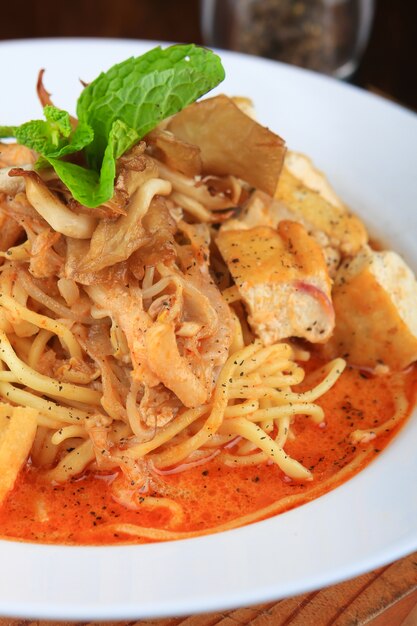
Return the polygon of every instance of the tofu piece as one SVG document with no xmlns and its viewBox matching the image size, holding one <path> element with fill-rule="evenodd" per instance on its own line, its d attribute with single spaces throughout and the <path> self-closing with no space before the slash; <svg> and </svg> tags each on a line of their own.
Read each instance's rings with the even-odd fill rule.
<svg viewBox="0 0 417 626">
<path fill-rule="evenodd" d="M 275 200 L 263 192 L 255 191 L 252 195 L 243 210 L 239 217 L 228 220 L 222 225 L 221 230 L 231 230 L 252 228 L 260 225 L 269 226 L 275 229 L 282 220 L 296 221 L 304 225 L 307 230 L 315 239 L 322 249 L 324 254 L 330 277 L 333 278 L 340 263 L 341 258 L 341 254 L 338 249 L 330 244 L 329 237 L 323 232 L 319 230 L 315 230 L 313 226 L 298 214 L 297 215 L 281 202 Z"/>
<path fill-rule="evenodd" d="M 332 204 L 319 192 L 311 189 L 291 173 L 288 167 L 284 166 L 279 179 L 275 198 L 294 214 L 294 219 L 304 224 L 309 231 L 320 231 L 326 235 L 331 245 L 339 250 L 345 256 L 353 256 L 367 243 L 368 239 L 366 228 L 359 218 L 354 215 L 345 208 Z"/>
<path fill-rule="evenodd" d="M 275 196 L 272 197 L 258 189 L 251 196 L 239 216 L 226 221 L 220 230 L 232 230 L 250 228 L 261 225 L 270 226 L 276 228 L 280 221 L 288 220 L 300 222 L 320 245 L 324 253 L 330 277 L 334 278 L 342 257 L 353 256 L 368 242 L 368 235 L 365 227 L 361 220 L 349 211 L 335 193 L 323 173 L 317 169 L 309 158 L 301 154 L 290 151 L 286 153 Z"/>
<path fill-rule="evenodd" d="M 374 370 L 386 366 L 395 371 L 404 369 L 417 359 L 417 283 L 411 270 L 397 254 L 390 251 L 376 252 L 366 245 L 351 261 L 344 262 L 337 274 L 332 295 L 336 318 L 336 324 L 334 334 L 325 350 L 328 356 L 340 355 L 347 359 L 349 363 Z"/>
<path fill-rule="evenodd" d="M 298 179 L 307 187 L 312 190 L 317 192 L 321 197 L 334 206 L 343 209 L 344 205 L 331 186 L 323 172 L 317 169 L 310 158 L 303 154 L 291 151 L 287 151 L 284 162 L 286 167 L 292 175 Z"/>
<path fill-rule="evenodd" d="M 332 333 L 334 325 L 334 314 L 331 298 L 331 283 L 321 248 L 300 224 L 285 220 L 280 222 L 277 230 L 267 226 L 258 226 L 243 230 L 228 230 L 220 231 L 216 240 L 217 245 L 230 271 L 249 314 L 248 320 L 252 329 L 261 339 L 265 345 L 290 337 L 302 337 L 313 343 L 325 342 Z"/>
</svg>

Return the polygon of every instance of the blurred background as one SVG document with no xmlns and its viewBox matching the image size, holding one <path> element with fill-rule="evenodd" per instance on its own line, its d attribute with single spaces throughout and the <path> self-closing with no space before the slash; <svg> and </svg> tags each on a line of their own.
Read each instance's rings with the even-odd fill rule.
<svg viewBox="0 0 417 626">
<path fill-rule="evenodd" d="M 0 40 L 45 37 L 114 37 L 214 44 L 280 59 L 345 78 L 359 85 L 417 111 L 417 0 L 363 0 L 363 6 L 361 0 L 218 0 L 102 0 L 72 0 L 66 3 L 53 0 L 33 0 L 25 3 L 13 2 L 3 3 L 0 25 Z M 352 53 L 356 57 L 351 65 L 338 68 L 339 55 Z M 364 50 L 353 50 L 358 32 L 368 42 Z M 369 21 L 370 33 L 367 37 L 365 21 Z M 369 15 L 359 15 L 364 6 Z M 202 30 L 202 13 L 204 9 L 205 24 Z M 369 19 L 373 8 L 375 17 Z"/>
</svg>

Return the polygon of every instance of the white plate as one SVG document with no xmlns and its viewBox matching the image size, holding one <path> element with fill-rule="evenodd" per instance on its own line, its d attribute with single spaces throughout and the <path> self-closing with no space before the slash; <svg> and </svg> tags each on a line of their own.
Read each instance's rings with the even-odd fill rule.
<svg viewBox="0 0 417 626">
<path fill-rule="evenodd" d="M 77 619 L 127 619 L 185 614 L 224 609 L 282 598 L 338 582 L 399 558 L 417 549 L 417 492 L 414 486 L 417 474 L 417 421 L 414 416 L 387 450 L 357 477 L 324 497 L 278 517 L 218 535 L 161 544 L 99 548 L 46 546 L 0 541 L 0 614 L 34 618 Z M 330 178 L 339 193 L 364 218 L 374 234 L 386 240 L 416 269 L 417 195 L 417 117 L 403 109 L 354 88 L 317 75 L 272 62 L 224 52 L 222 56 L 228 77 L 219 91 L 253 97 L 260 120 L 283 136 L 291 148 L 310 154 Z M 78 79 L 91 80 L 102 70 L 132 55 L 140 54 L 151 46 L 150 42 L 103 40 L 42 40 L 0 43 L 0 63 L 3 88 L 0 103 L 0 124 L 12 124 L 39 117 L 41 111 L 34 92 L 38 68 L 46 68 L 45 83 L 56 105 L 74 110 L 80 87 Z"/>
</svg>

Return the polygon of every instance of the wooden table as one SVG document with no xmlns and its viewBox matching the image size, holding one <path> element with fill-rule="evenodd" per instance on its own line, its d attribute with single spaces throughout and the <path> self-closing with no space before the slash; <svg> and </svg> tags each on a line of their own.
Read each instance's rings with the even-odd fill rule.
<svg viewBox="0 0 417 626">
<path fill-rule="evenodd" d="M 417 552 L 409 556 L 379 569 L 346 582 L 317 591 L 279 601 L 236 610 L 193 616 L 168 618 L 160 620 L 144 620 L 124 622 L 82 622 L 83 626 L 247 626 L 360 626 L 366 624 L 370 626 L 417 626 Z M 20 620 L 0 618 L 0 626 L 70 626 L 71 622 L 55 622 Z"/>
</svg>

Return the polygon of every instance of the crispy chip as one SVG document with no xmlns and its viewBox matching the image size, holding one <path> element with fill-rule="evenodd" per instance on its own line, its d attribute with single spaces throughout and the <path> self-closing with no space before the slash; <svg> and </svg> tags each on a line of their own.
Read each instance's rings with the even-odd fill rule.
<svg viewBox="0 0 417 626">
<path fill-rule="evenodd" d="M 223 176 L 231 174 L 246 181 L 269 194 L 274 195 L 283 163 L 286 149 L 284 140 L 246 115 L 231 99 L 222 95 L 191 104 L 170 120 L 169 129 L 176 137 L 187 143 L 198 146 L 201 153 L 203 173 Z"/>
<path fill-rule="evenodd" d="M 32 408 L 16 407 L 2 403 L 0 406 L 0 504 L 2 504 L 9 492 L 13 489 L 16 479 L 30 452 L 36 433 L 38 411 Z"/>
</svg>

